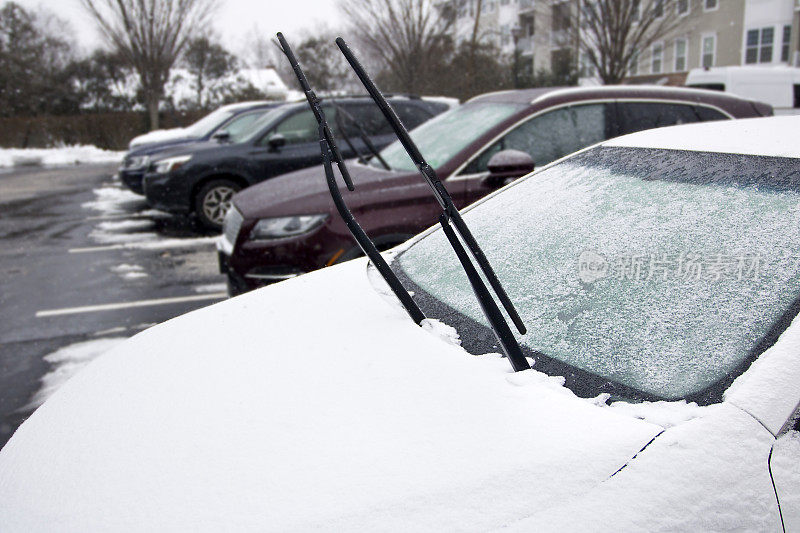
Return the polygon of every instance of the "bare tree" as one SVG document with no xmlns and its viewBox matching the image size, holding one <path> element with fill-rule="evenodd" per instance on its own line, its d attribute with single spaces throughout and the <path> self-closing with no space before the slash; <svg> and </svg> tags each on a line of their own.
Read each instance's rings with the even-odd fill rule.
<svg viewBox="0 0 800 533">
<path fill-rule="evenodd" d="M 158 113 L 159 105 L 170 71 L 192 35 L 204 27 L 218 0 L 82 0 L 82 4 L 94 19 L 108 41 L 132 66 L 138 74 L 152 129 L 158 128 L 159 120 Z"/>
<path fill-rule="evenodd" d="M 622 81 L 632 63 L 638 60 L 642 52 L 687 23 L 676 14 L 677 2 L 673 0 L 564 0 L 551 2 L 554 33 L 558 33 L 565 47 L 577 46 L 580 52 L 585 53 L 604 84 L 614 84 Z M 579 60 L 576 53 L 573 61 Z"/>
<path fill-rule="evenodd" d="M 416 93 L 425 87 L 424 78 L 436 69 L 432 66 L 440 64 L 437 58 L 443 45 L 451 39 L 449 33 L 454 21 L 452 10 L 445 4 L 443 8 L 437 7 L 435 0 L 340 0 L 339 4 L 346 16 L 352 33 L 365 52 L 391 71 L 400 91 Z"/>
<path fill-rule="evenodd" d="M 196 97 L 194 104 L 198 110 L 208 107 L 215 99 L 209 86 L 235 71 L 238 63 L 236 58 L 211 36 L 204 35 L 193 38 L 187 43 L 182 62 L 193 78 Z"/>
</svg>

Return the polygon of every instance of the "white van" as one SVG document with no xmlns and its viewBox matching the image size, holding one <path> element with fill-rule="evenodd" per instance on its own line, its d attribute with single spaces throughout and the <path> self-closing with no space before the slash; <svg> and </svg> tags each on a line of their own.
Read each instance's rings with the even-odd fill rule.
<svg viewBox="0 0 800 533">
<path fill-rule="evenodd" d="M 717 90 L 732 93 L 739 96 L 764 102 L 773 106 L 775 115 L 786 114 L 800 114 L 800 68 L 781 66 L 769 67 L 747 66 L 732 66 L 728 67 L 715 67 L 707 69 L 700 68 L 692 69 L 688 74 L 685 85 L 689 87 Z"/>
</svg>

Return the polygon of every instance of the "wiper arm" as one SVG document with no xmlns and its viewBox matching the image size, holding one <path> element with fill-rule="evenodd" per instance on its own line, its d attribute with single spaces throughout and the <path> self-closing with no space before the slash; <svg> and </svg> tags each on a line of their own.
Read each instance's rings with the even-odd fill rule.
<svg viewBox="0 0 800 533">
<path fill-rule="evenodd" d="M 282 50 L 291 64 L 299 83 L 305 94 L 311 108 L 318 123 L 321 151 L 326 179 L 332 198 L 337 209 L 360 248 L 371 261 L 414 322 L 420 324 L 425 318 L 424 314 L 411 297 L 366 233 L 356 220 L 344 201 L 334 176 L 332 161 L 336 161 L 344 179 L 348 175 L 344 161 L 335 157 L 338 151 L 323 111 L 298 62 L 282 33 L 278 33 L 277 36 Z M 351 191 L 354 190 L 351 182 L 347 184 Z"/>
<path fill-rule="evenodd" d="M 337 108 L 336 120 L 341 129 L 344 130 L 344 128 L 340 121 L 340 115 L 344 116 L 351 123 L 357 128 L 359 137 L 370 152 L 382 165 L 387 170 L 391 170 L 391 168 L 381 155 L 370 139 L 368 135 L 360 123 L 348 112 L 336 103 L 332 101 L 332 104 Z M 355 151 L 353 146 L 343 131 L 342 132 L 343 137 L 350 147 Z M 360 160 L 364 161 L 366 160 L 359 155 Z"/>
<path fill-rule="evenodd" d="M 341 120 L 342 110 L 335 102 L 331 101 L 331 105 L 332 104 L 336 111 L 334 119 L 340 131 L 338 132 L 347 145 L 360 162 L 365 162 L 365 158 L 361 155 L 360 151 L 356 148 L 345 131 L 344 125 Z"/>
<path fill-rule="evenodd" d="M 335 143 L 334 138 L 321 107 L 319 99 L 311 88 L 294 55 L 280 31 L 277 35 L 280 49 L 287 57 L 292 67 L 300 85 L 308 101 L 317 122 L 323 129 L 322 133 L 328 143 L 329 148 L 331 152 L 332 160 L 337 163 L 348 190 L 353 191 L 354 187 L 349 173 L 344 163 L 344 160 Z"/>
<path fill-rule="evenodd" d="M 526 328 L 491 266 L 454 204 L 448 192 L 437 176 L 434 170 L 426 161 L 397 116 L 386 100 L 342 38 L 336 38 L 336 43 L 368 92 L 380 109 L 416 166 L 431 188 L 443 211 L 439 219 L 441 225 L 468 277 L 477 298 L 499 342 L 515 371 L 530 369 L 530 366 L 498 306 L 495 302 L 458 238 L 461 237 L 520 333 L 526 333 Z"/>
</svg>

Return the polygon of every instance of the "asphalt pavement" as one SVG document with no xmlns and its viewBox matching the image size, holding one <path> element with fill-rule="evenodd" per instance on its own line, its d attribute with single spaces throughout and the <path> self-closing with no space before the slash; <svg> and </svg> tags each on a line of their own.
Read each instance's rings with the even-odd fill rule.
<svg viewBox="0 0 800 533">
<path fill-rule="evenodd" d="M 143 198 L 123 189 L 114 177 L 114 165 L 83 165 L 59 168 L 27 168 L 0 171 L 0 448 L 6 443 L 16 429 L 50 390 L 93 357 L 92 346 L 107 346 L 103 339 L 123 339 L 161 322 L 225 298 L 224 277 L 218 274 L 213 234 L 203 231 L 192 221 L 148 209 Z"/>
</svg>

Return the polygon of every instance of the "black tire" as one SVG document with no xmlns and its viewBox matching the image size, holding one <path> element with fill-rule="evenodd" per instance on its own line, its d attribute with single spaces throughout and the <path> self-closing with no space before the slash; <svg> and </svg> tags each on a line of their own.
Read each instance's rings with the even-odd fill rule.
<svg viewBox="0 0 800 533">
<path fill-rule="evenodd" d="M 196 195 L 194 201 L 195 212 L 201 224 L 207 228 L 214 230 L 221 230 L 224 216 L 231 204 L 232 196 L 242 188 L 238 183 L 228 179 L 214 179 L 204 184 L 200 189 Z"/>
</svg>

